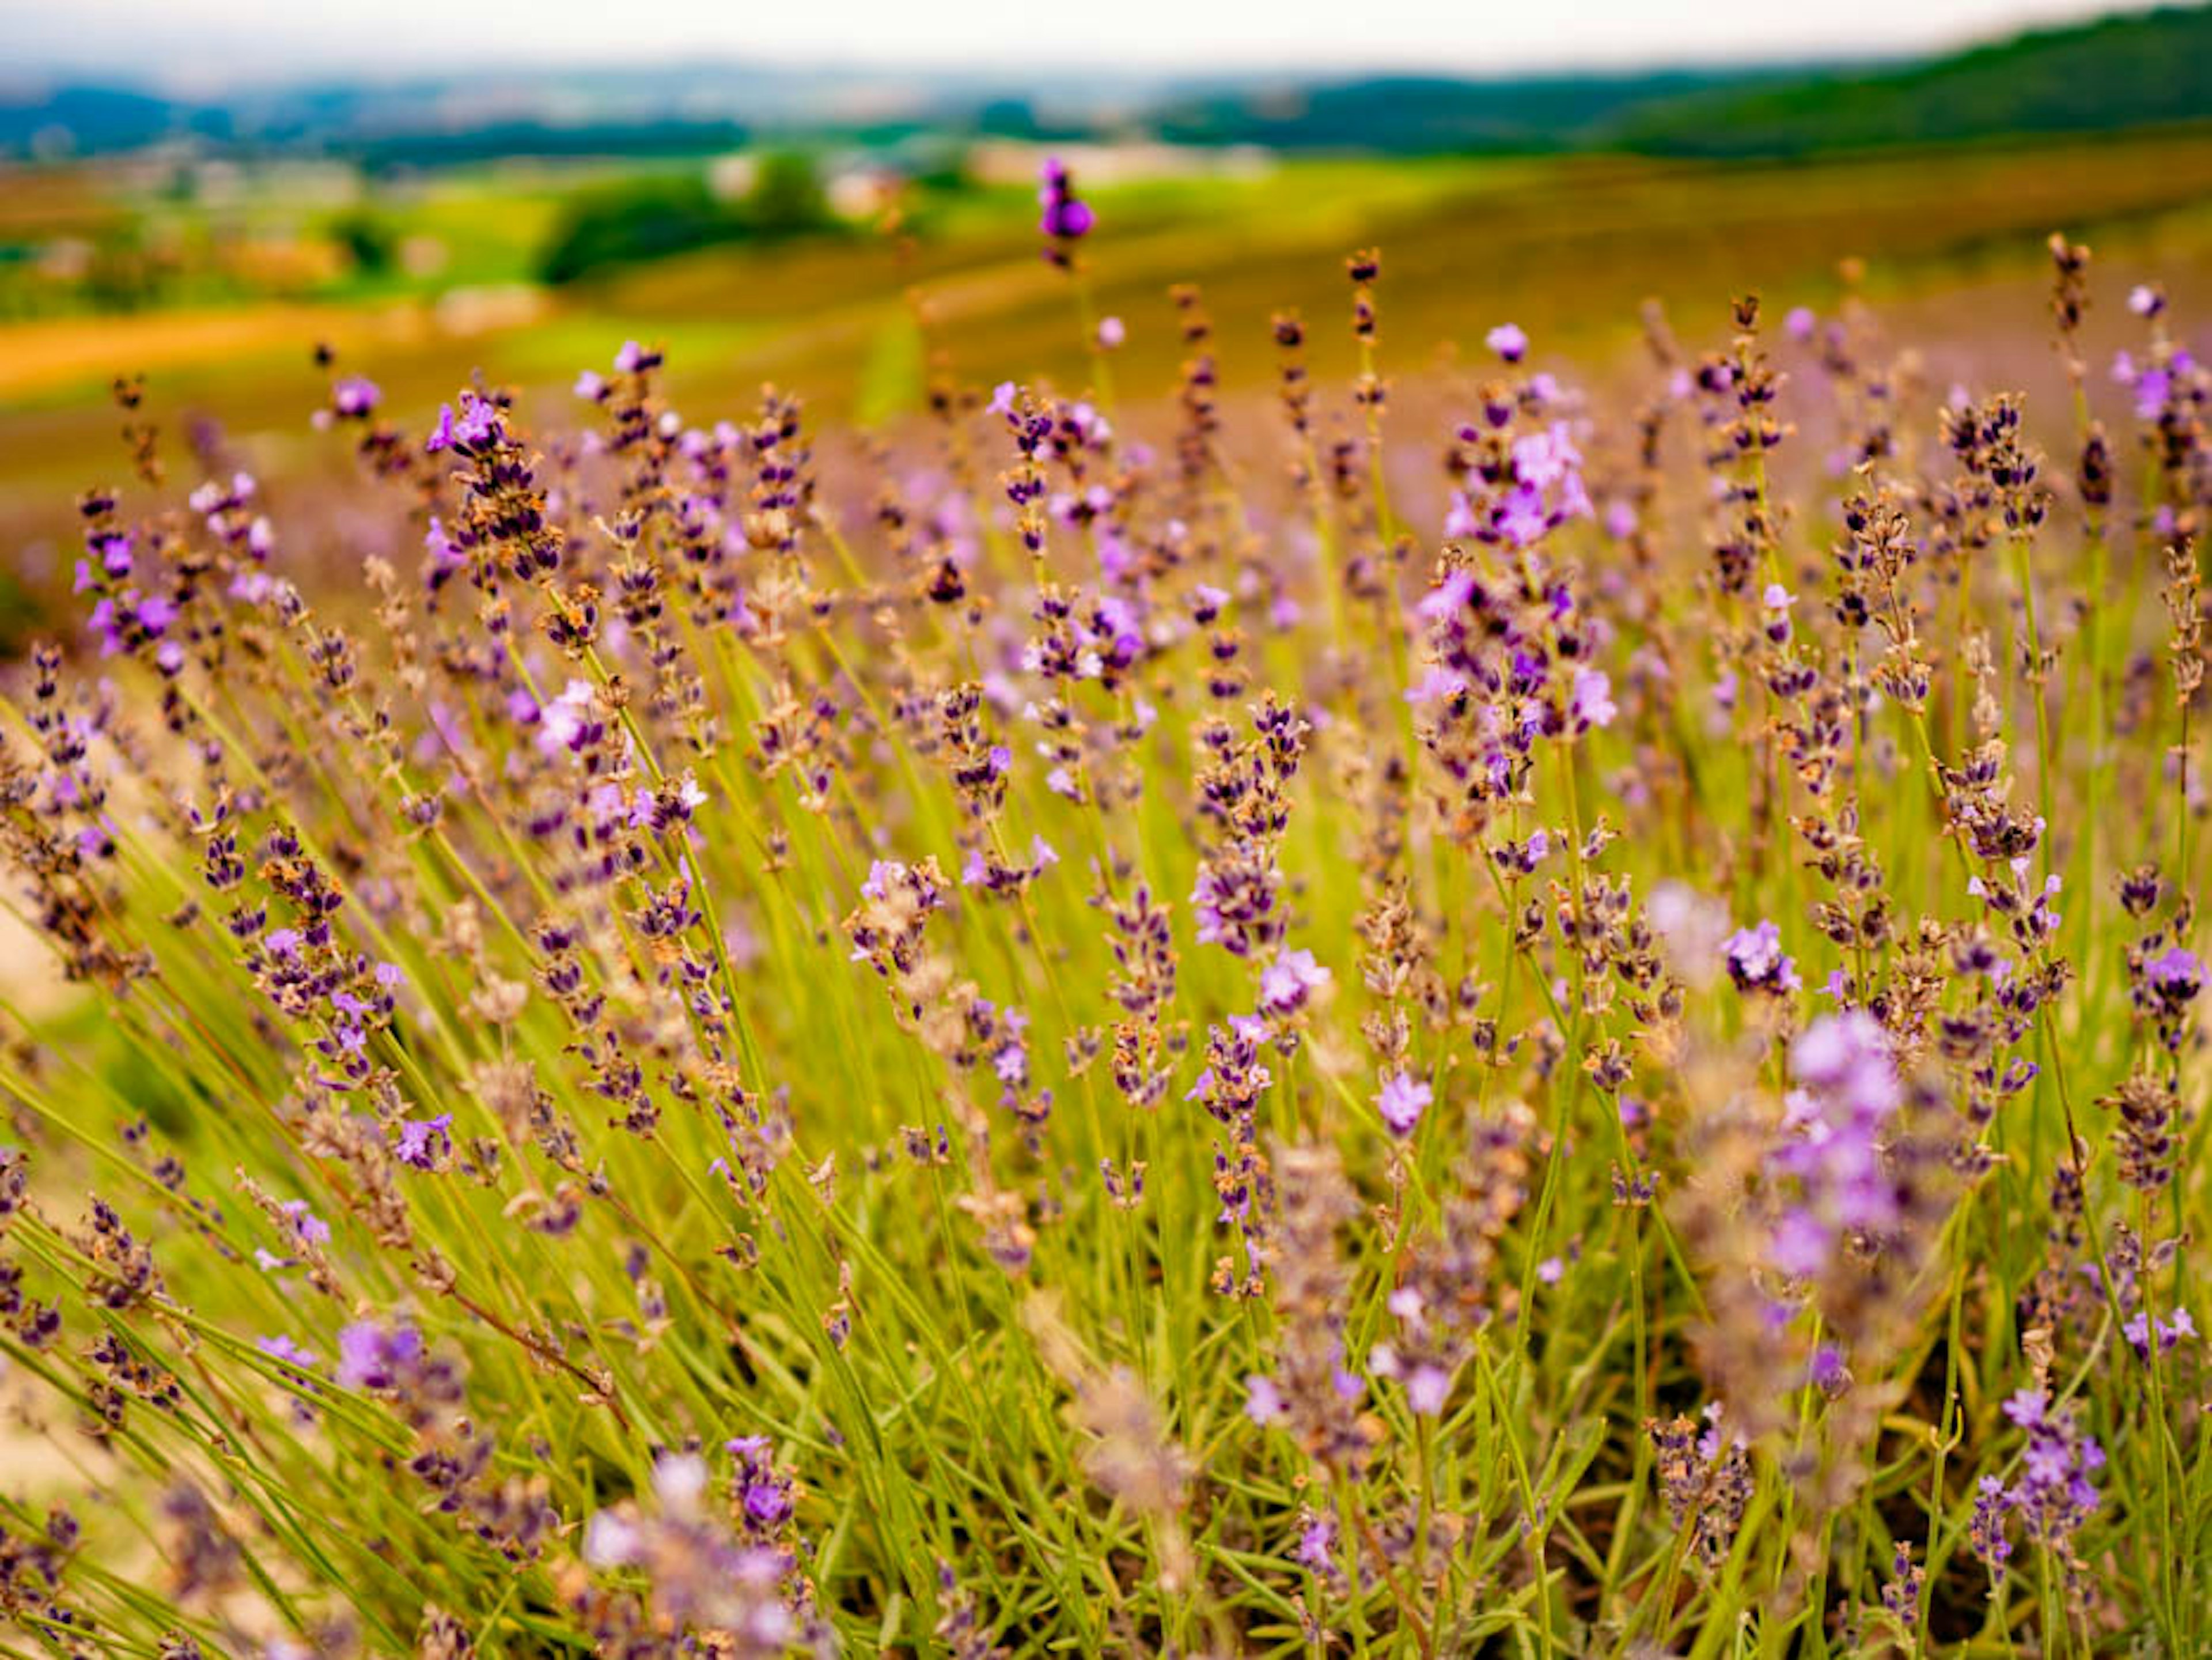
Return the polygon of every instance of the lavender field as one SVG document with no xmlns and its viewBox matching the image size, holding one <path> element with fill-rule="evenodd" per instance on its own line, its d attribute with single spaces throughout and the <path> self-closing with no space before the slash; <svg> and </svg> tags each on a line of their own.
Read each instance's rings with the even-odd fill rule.
<svg viewBox="0 0 2212 1660">
<path fill-rule="evenodd" d="M 318 398 L 284 417 L 309 461 L 273 478 L 131 375 L 83 471 L 57 605 L 0 675 L 0 857 L 15 933 L 0 1006 L 0 1655 L 659 1656 L 2198 1656 L 2212 1651 L 2206 1306 L 2203 529 L 2212 480 L 2203 263 L 2116 276 L 2085 245 L 1999 226 L 2007 313 L 1915 311 L 1955 333 L 1902 337 L 1852 264 L 1810 306 L 1731 288 L 1583 321 L 1642 341 L 1591 377 L 1528 314 L 1425 280 L 1419 336 L 1394 331 L 1392 246 L 1309 258 L 1285 285 L 1315 300 L 1226 340 L 1202 285 L 1176 286 L 1144 333 L 1095 280 L 1118 228 L 1068 167 L 1047 166 L 1036 228 L 1054 342 L 1030 375 L 981 382 L 917 302 L 918 416 L 817 420 L 809 385 L 679 404 L 680 344 L 611 338 L 550 403 L 448 361 L 434 396 L 387 390 L 371 350 L 319 353 Z M 1224 390 L 1228 351 L 1267 365 L 1260 392 Z"/>
</svg>

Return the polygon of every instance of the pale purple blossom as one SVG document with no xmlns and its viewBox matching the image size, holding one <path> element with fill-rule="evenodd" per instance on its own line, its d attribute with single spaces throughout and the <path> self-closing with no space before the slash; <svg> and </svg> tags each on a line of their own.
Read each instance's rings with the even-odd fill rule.
<svg viewBox="0 0 2212 1660">
<path fill-rule="evenodd" d="M 1382 1118 L 1392 1133 L 1401 1138 L 1410 1135 L 1433 1098 L 1430 1085 L 1401 1069 L 1385 1080 L 1375 1100 Z"/>
<path fill-rule="evenodd" d="M 1802 984 L 1793 961 L 1783 950 L 1779 929 L 1771 920 L 1763 920 L 1753 927 L 1739 929 L 1721 943 L 1728 971 L 1740 990 L 1760 990 L 1779 994 L 1798 990 Z"/>
<path fill-rule="evenodd" d="M 1261 972 L 1261 999 L 1263 1007 L 1278 1015 L 1291 1013 L 1304 1006 L 1311 996 L 1329 984 L 1332 977 L 1330 970 L 1319 964 L 1310 950 L 1291 950 Z"/>
<path fill-rule="evenodd" d="M 1603 672 L 1581 667 L 1575 672 L 1570 713 L 1577 731 L 1609 727 L 1617 716 L 1619 708 L 1611 697 L 1611 678 Z"/>
</svg>

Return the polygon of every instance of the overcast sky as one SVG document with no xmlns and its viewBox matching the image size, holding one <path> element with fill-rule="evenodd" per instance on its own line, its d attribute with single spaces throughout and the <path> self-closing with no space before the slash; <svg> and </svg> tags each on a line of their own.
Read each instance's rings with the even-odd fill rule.
<svg viewBox="0 0 2212 1660">
<path fill-rule="evenodd" d="M 657 63 L 708 55 L 854 68 L 1030 69 L 1078 76 L 1093 66 L 1200 74 L 1277 68 L 1349 70 L 1395 67 L 1478 73 L 1893 54 L 1940 48 L 2116 9 L 2098 0 L 0 0 L 0 70 L 92 70 L 211 87 L 230 80 L 450 70 L 470 64 Z"/>
</svg>

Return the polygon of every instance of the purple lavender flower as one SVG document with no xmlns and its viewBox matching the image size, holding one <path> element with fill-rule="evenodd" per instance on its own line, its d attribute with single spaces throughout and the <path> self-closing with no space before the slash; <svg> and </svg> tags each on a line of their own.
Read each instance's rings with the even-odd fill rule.
<svg viewBox="0 0 2212 1660">
<path fill-rule="evenodd" d="M 458 415 L 453 405 L 441 405 L 439 420 L 424 446 L 426 454 L 452 450 L 468 455 L 489 450 L 506 437 L 501 410 L 490 400 L 465 391 L 460 397 Z"/>
<path fill-rule="evenodd" d="M 748 1539 L 756 1545 L 776 1543 L 775 1536 L 795 1512 L 797 1496 L 794 1482 L 775 1462 L 772 1442 L 765 1436 L 750 1436 L 731 1439 L 724 1444 L 734 1461 L 733 1484 Z"/>
<path fill-rule="evenodd" d="M 1297 950 L 1287 952 L 1262 972 L 1261 982 L 1261 1003 L 1268 1012 L 1279 1015 L 1291 1014 L 1305 1006 L 1310 997 L 1331 982 L 1331 970 L 1318 964 L 1310 950 Z"/>
<path fill-rule="evenodd" d="M 640 1561 L 644 1549 L 644 1535 L 635 1521 L 614 1510 L 603 1510 L 594 1512 L 586 1523 L 581 1550 L 582 1558 L 588 1566 L 603 1569 L 628 1566 Z"/>
<path fill-rule="evenodd" d="M 1468 685 L 1464 676 L 1439 664 L 1430 666 L 1419 678 L 1402 693 L 1404 701 L 1417 707 L 1429 703 L 1447 702 L 1468 692 Z"/>
<path fill-rule="evenodd" d="M 374 382 L 363 376 L 355 375 L 341 379 L 332 390 L 332 406 L 340 417 L 353 419 L 364 419 L 376 408 L 381 398 L 380 389 Z"/>
<path fill-rule="evenodd" d="M 1262 1426 L 1279 1421 L 1287 1415 L 1288 1406 L 1279 1387 L 1273 1377 L 1261 1373 L 1247 1377 L 1247 1399 L 1244 1409 L 1246 1416 L 1255 1424 Z"/>
<path fill-rule="evenodd" d="M 1808 1363 L 1807 1379 L 1816 1389 L 1831 1395 L 1840 1393 L 1849 1383 L 1850 1375 L 1841 1349 L 1832 1343 L 1821 1343 L 1815 1347 Z"/>
<path fill-rule="evenodd" d="M 424 1353 L 420 1331 L 403 1319 L 387 1326 L 374 1320 L 364 1320 L 344 1326 L 338 1335 L 337 1381 L 344 1386 L 356 1389 L 382 1390 L 398 1387 L 404 1377 L 421 1364 Z"/>
<path fill-rule="evenodd" d="M 1449 1396 L 1451 1376 L 1443 1367 L 1432 1364 L 1423 1364 L 1415 1366 L 1405 1380 L 1408 1407 L 1416 1414 L 1432 1418 L 1441 1414 Z"/>
<path fill-rule="evenodd" d="M 451 1152 L 450 1127 L 453 1115 L 446 1112 L 424 1120 L 401 1120 L 392 1154 L 402 1163 L 425 1171 L 439 1170 Z"/>
<path fill-rule="evenodd" d="M 2101 1445 L 2080 1430 L 2075 1409 L 2052 1410 L 2047 1390 L 2038 1387 L 2019 1389 L 2003 1403 L 2004 1416 L 2027 1433 L 2028 1442 L 2021 1458 L 2020 1478 L 2004 1493 L 2004 1505 L 2020 1517 L 2029 1539 L 2063 1552 L 2075 1532 L 2099 1507 L 2102 1499 L 2092 1479 L 2106 1462 Z"/>
<path fill-rule="evenodd" d="M 2194 1000 L 2202 988 L 2203 971 L 2202 960 L 2194 953 L 2176 944 L 2148 964 L 2147 975 L 2150 985 L 2161 1001 L 2178 1006 Z"/>
<path fill-rule="evenodd" d="M 1426 1108 L 1433 1098 L 1429 1085 L 1401 1070 L 1386 1079 L 1375 1099 L 1378 1110 L 1389 1129 L 1401 1139 L 1411 1135 Z"/>
<path fill-rule="evenodd" d="M 1739 929 L 1723 942 L 1725 963 L 1732 980 L 1741 991 L 1759 990 L 1778 995 L 1796 991 L 1802 985 L 1792 959 L 1783 952 L 1779 928 L 1768 918 L 1750 928 Z"/>
<path fill-rule="evenodd" d="M 695 1516 L 708 1484 L 709 1474 L 704 1459 L 695 1452 L 664 1452 L 656 1458 L 652 1474 L 653 1495 L 665 1513 L 678 1517 Z"/>
<path fill-rule="evenodd" d="M 1425 621 L 1442 622 L 1452 619 L 1465 608 L 1478 591 L 1477 581 L 1473 572 L 1461 568 L 1451 571 L 1416 604 L 1416 613 Z M 1454 533 L 1448 526 L 1446 535 Z M 1474 534 L 1471 528 L 1464 533 Z"/>
<path fill-rule="evenodd" d="M 1096 222 L 1091 207 L 1075 196 L 1068 169 L 1058 157 L 1052 157 L 1044 161 L 1040 176 L 1039 202 L 1042 210 L 1040 232 L 1056 243 L 1073 242 L 1089 234 Z"/>
<path fill-rule="evenodd" d="M 2160 1353 L 2169 1352 L 2184 1338 L 2199 1335 L 2187 1308 L 2176 1307 L 2172 1320 L 2154 1319 L 2147 1310 L 2139 1310 L 2124 1324 L 2124 1335 L 2140 1356 L 2148 1358 L 2152 1331 L 2154 1327 Z"/>
<path fill-rule="evenodd" d="M 1970 1526 L 1970 1543 L 1974 1554 L 1990 1572 L 1993 1584 L 2001 1582 L 2014 1548 L 2005 1528 L 2009 1503 L 2004 1483 L 1996 1475 L 1984 1475 L 1978 1481 L 1976 1499 Z"/>
<path fill-rule="evenodd" d="M 1901 1091 L 1886 1036 L 1878 1022 L 1863 1011 L 1849 1010 L 1815 1020 L 1793 1043 L 1789 1058 L 1792 1074 L 1801 1085 L 1838 1095 L 1854 1112 L 1885 1119 L 1900 1102 Z"/>
<path fill-rule="evenodd" d="M 1550 526 L 1541 491 L 1534 484 L 1520 481 L 1507 492 L 1497 515 L 1496 527 L 1508 542 L 1516 547 L 1527 547 L 1540 539 Z"/>
<path fill-rule="evenodd" d="M 1304 1518 L 1298 1541 L 1293 1552 L 1296 1560 L 1309 1569 L 1325 1576 L 1333 1574 L 1336 1570 L 1334 1556 L 1337 1528 L 1334 1518 L 1327 1513 L 1310 1512 Z"/>
<path fill-rule="evenodd" d="M 2140 420 L 2154 420 L 2162 413 L 2174 383 L 2170 369 L 2154 363 L 2136 368 L 2124 351 L 2115 361 L 2114 377 L 2130 387 L 2135 396 L 2135 412 Z"/>
<path fill-rule="evenodd" d="M 1813 1279 L 1826 1272 L 1844 1233 L 1884 1228 L 1893 1223 L 1899 1209 L 1895 1184 L 1883 1164 L 1882 1140 L 1903 1095 L 1884 1032 L 1872 1016 L 1855 1009 L 1820 1018 L 1797 1039 L 1790 1054 L 1791 1073 L 1802 1087 L 1789 1097 L 1782 1140 L 1767 1158 L 1776 1177 L 1795 1181 L 1798 1197 L 1783 1210 L 1770 1235 L 1769 1257 L 1774 1267 L 1793 1278 Z"/>
<path fill-rule="evenodd" d="M 312 1351 L 303 1347 L 289 1338 L 282 1335 L 261 1338 L 257 1346 L 260 1352 L 300 1371 L 311 1371 L 319 1365 L 319 1357 Z"/>
<path fill-rule="evenodd" d="M 539 730 L 536 742 L 541 751 L 552 755 L 564 749 L 580 752 L 595 744 L 605 731 L 604 722 L 597 716 L 597 691 L 589 682 L 572 678 L 559 696 L 538 711 Z"/>
<path fill-rule="evenodd" d="M 1579 667 L 1574 676 L 1570 714 L 1577 732 L 1609 727 L 1619 714 L 1612 697 L 1610 677 L 1600 671 Z"/>
</svg>

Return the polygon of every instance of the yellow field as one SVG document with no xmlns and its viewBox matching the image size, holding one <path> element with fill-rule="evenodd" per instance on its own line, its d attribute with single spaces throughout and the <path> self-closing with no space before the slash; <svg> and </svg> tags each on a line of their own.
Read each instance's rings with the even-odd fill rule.
<svg viewBox="0 0 2212 1660">
<path fill-rule="evenodd" d="M 1640 301 L 1662 299 L 1687 332 L 1704 331 L 1735 288 L 1756 283 L 1779 302 L 1832 301 L 1841 259 L 1863 258 L 1869 295 L 1891 305 L 1958 309 L 1966 331 L 2038 329 L 2045 234 L 2059 226 L 2094 240 L 2106 271 L 2156 267 L 2178 295 L 2212 279 L 2212 138 L 2191 132 L 1796 164 L 1729 165 L 1620 159 L 1287 162 L 1257 176 L 1117 184 L 1095 192 L 1102 226 L 1089 248 L 1100 310 L 1125 319 L 1130 340 L 1115 369 L 1125 405 L 1169 395 L 1180 350 L 1167 288 L 1198 282 L 1215 319 L 1224 384 L 1232 392 L 1263 384 L 1273 368 L 1266 322 L 1277 308 L 1299 307 L 1312 321 L 1317 377 L 1348 368 L 1340 256 L 1357 245 L 1382 246 L 1384 354 L 1395 375 L 1418 375 L 1510 316 L 1544 344 L 1598 368 L 1634 337 Z M 414 423 L 453 392 L 457 366 L 550 398 L 629 336 L 666 342 L 673 389 L 694 412 L 738 409 L 763 379 L 800 392 L 820 411 L 879 423 L 919 407 L 927 352 L 938 350 L 970 384 L 1040 370 L 1076 382 L 1087 372 L 1065 279 L 1036 258 L 1030 206 L 1016 191 L 988 194 L 927 235 L 706 251 L 568 290 L 461 287 L 437 299 L 200 308 L 127 316 L 47 319 L 0 327 L 0 533 L 18 546 L 65 533 L 74 490 L 122 470 L 106 386 L 115 372 L 145 372 L 155 414 L 168 425 L 210 416 L 235 448 L 277 477 L 315 452 L 305 417 L 322 395 L 308 351 L 320 339 L 383 384 L 398 417 Z"/>
</svg>

